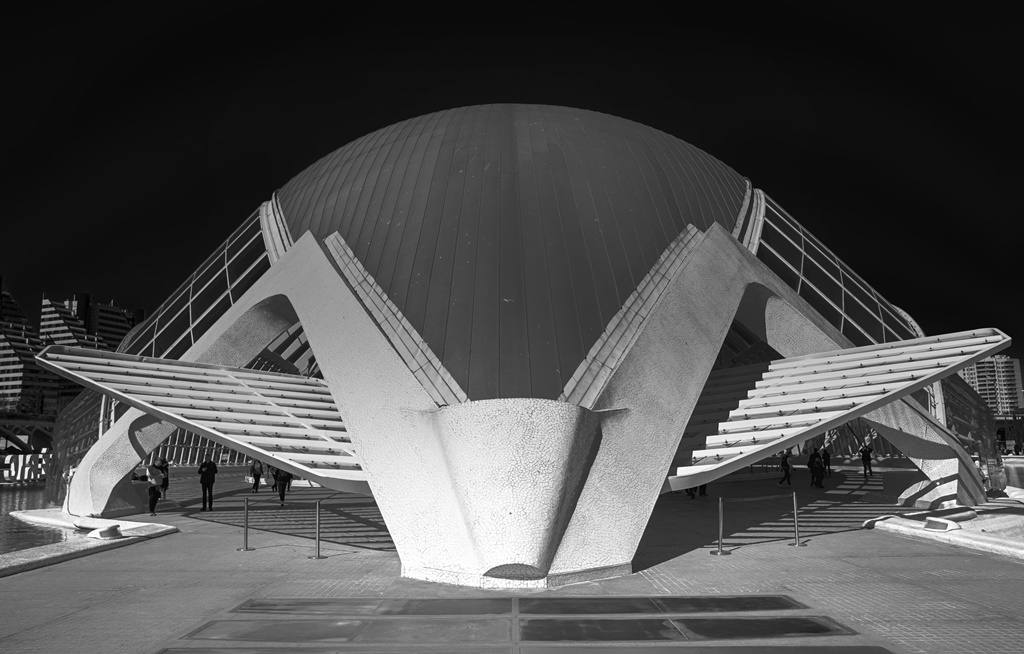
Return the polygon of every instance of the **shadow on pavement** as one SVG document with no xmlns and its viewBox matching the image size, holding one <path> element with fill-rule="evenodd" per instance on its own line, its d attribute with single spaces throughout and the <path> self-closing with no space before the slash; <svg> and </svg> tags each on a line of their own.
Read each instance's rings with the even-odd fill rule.
<svg viewBox="0 0 1024 654">
<path fill-rule="evenodd" d="M 259 493 L 252 493 L 242 474 L 220 474 L 214 488 L 214 511 L 202 511 L 199 481 L 186 474 L 174 476 L 172 470 L 172 482 L 168 493 L 171 503 L 158 507 L 158 513 L 177 513 L 194 519 L 242 527 L 245 521 L 244 508 L 247 499 L 249 504 L 248 526 L 252 529 L 312 539 L 316 536 L 316 501 L 321 502 L 320 525 L 320 541 L 362 549 L 381 551 L 395 551 L 395 547 L 378 508 L 372 497 L 334 491 L 326 488 L 295 486 L 289 492 L 282 507 L 278 494 L 268 486 L 261 486 Z"/>
<path fill-rule="evenodd" d="M 795 540 L 793 514 L 793 492 L 796 492 L 801 542 L 825 535 L 860 529 L 865 521 L 883 514 L 900 514 L 917 509 L 894 505 L 900 491 L 916 479 L 917 471 L 886 471 L 866 478 L 852 470 L 836 470 L 824 480 L 825 489 L 810 487 L 808 472 L 797 470 L 793 475 L 793 486 L 778 487 L 775 479 L 766 479 L 713 483 L 708 486 L 708 496 L 691 499 L 684 493 L 667 493 L 659 497 L 633 560 L 633 572 L 641 571 L 695 550 L 704 549 L 710 551 L 718 547 L 719 497 L 723 499 L 723 550 L 733 551 L 751 545 Z"/>
</svg>

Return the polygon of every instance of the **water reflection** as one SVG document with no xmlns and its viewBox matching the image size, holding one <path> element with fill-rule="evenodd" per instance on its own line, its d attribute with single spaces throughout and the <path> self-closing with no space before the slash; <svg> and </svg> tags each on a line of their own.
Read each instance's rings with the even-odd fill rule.
<svg viewBox="0 0 1024 654">
<path fill-rule="evenodd" d="M 16 511 L 47 508 L 48 504 L 45 498 L 45 489 L 43 484 L 0 484 L 0 554 L 65 541 L 71 532 L 61 528 L 30 524 L 9 515 L 11 511 Z"/>
</svg>

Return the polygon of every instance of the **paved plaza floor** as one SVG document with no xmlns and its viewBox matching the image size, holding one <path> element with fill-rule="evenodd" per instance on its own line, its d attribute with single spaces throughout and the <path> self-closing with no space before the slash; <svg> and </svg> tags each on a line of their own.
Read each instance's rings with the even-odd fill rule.
<svg viewBox="0 0 1024 654">
<path fill-rule="evenodd" d="M 553 653 L 638 651 L 744 653 L 773 652 L 1020 652 L 1024 638 L 1024 561 L 861 527 L 865 520 L 895 511 L 890 501 L 909 473 L 890 471 L 865 479 L 851 470 L 834 472 L 823 490 L 809 487 L 805 476 L 794 475 L 803 547 L 794 547 L 791 488 L 778 488 L 773 479 L 710 484 L 708 496 L 662 495 L 636 555 L 633 575 L 545 590 L 489 591 L 401 579 L 399 558 L 371 499 L 314 488 L 293 488 L 283 508 L 267 488 L 254 496 L 246 490 L 240 474 L 221 475 L 214 512 L 200 512 L 194 479 L 173 474 L 171 502 L 161 503 L 158 516 L 126 516 L 127 521 L 153 521 L 177 527 L 180 532 L 1 578 L 4 609 L 0 617 L 0 652 L 274 653 L 279 652 L 454 652 Z M 321 501 L 321 559 L 314 559 L 315 501 Z M 250 500 L 248 552 L 241 552 L 244 500 Z M 730 554 L 717 557 L 719 497 L 724 516 L 722 549 Z"/>
</svg>

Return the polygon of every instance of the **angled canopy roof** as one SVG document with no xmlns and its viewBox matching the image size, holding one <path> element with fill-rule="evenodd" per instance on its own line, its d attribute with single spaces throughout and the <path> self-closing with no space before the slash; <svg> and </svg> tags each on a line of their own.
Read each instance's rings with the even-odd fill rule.
<svg viewBox="0 0 1024 654">
<path fill-rule="evenodd" d="M 330 480 L 366 481 L 342 419 L 325 382 L 314 378 L 104 352 L 90 349 L 50 346 L 37 356 L 41 366 L 156 417 L 310 479 L 330 484 Z"/>
<path fill-rule="evenodd" d="M 907 395 L 1009 346 L 1010 338 L 997 329 L 977 330 L 842 350 L 773 361 L 754 387 L 724 421 L 704 424 L 692 421 L 683 439 L 705 436 L 705 448 L 693 451 L 693 465 L 680 467 L 669 480 L 670 487 L 675 490 L 702 485 Z"/>
<path fill-rule="evenodd" d="M 719 160 L 673 136 L 625 119 L 589 111 L 551 106 L 503 104 L 457 108 L 400 122 L 367 135 L 322 158 L 277 191 L 289 235 L 297 241 L 308 231 L 321 241 L 337 232 L 381 290 L 422 338 L 471 400 L 511 397 L 558 398 L 602 332 L 672 242 L 689 224 L 702 231 L 715 222 L 731 231 L 749 196 L 746 180 Z"/>
</svg>

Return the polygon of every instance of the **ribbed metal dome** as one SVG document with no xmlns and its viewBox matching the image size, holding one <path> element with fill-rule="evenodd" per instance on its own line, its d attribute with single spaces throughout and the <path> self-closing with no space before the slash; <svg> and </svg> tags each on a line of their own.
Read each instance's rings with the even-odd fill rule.
<svg viewBox="0 0 1024 654">
<path fill-rule="evenodd" d="M 702 230 L 716 221 L 731 231 L 740 212 L 747 182 L 724 163 L 673 136 L 621 118 L 583 110 L 549 106 L 507 104 L 463 107 L 410 119 L 373 132 L 329 154 L 287 183 L 277 194 L 293 238 L 310 231 L 320 240 L 337 231 L 471 398 L 522 397 L 556 398 L 607 324 L 671 242 L 689 223 Z"/>
</svg>

